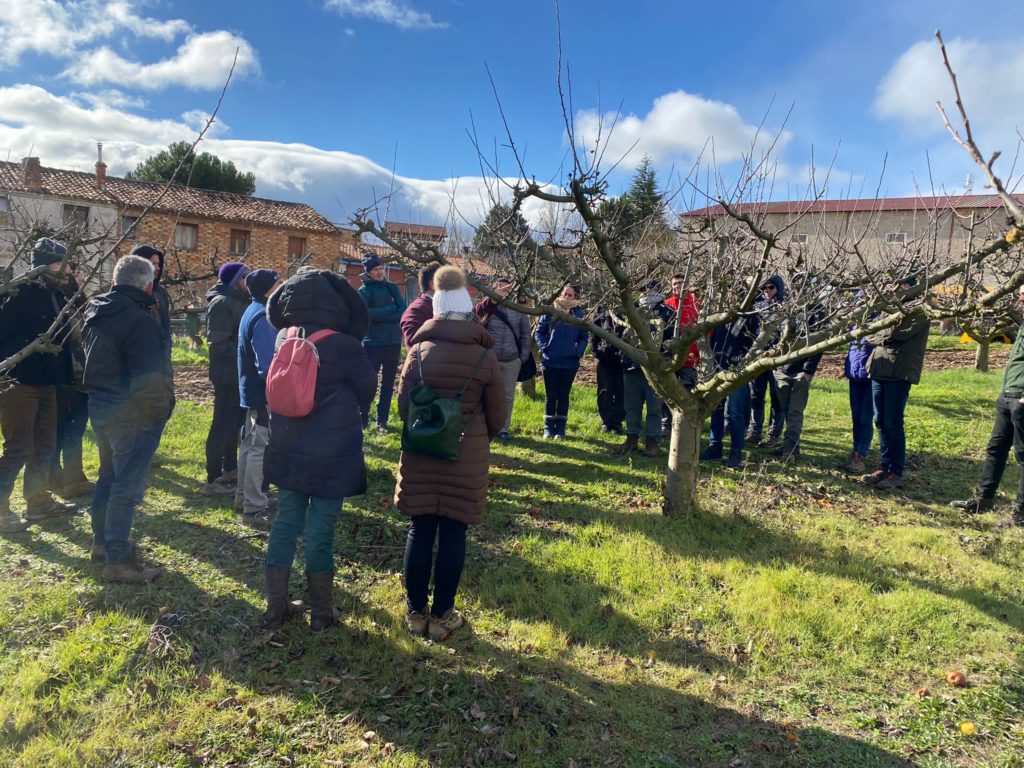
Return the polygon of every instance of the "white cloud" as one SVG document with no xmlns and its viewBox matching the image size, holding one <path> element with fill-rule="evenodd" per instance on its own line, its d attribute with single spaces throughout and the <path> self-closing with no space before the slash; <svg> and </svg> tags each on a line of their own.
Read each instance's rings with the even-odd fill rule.
<svg viewBox="0 0 1024 768">
<path fill-rule="evenodd" d="M 326 0 L 325 6 L 337 12 L 344 17 L 364 18 L 392 25 L 402 29 L 436 29 L 448 27 L 446 23 L 436 22 L 429 13 L 419 11 L 397 0 Z"/>
<path fill-rule="evenodd" d="M 947 42 L 947 48 L 973 128 L 1001 146 L 992 148 L 1011 149 L 1016 143 L 1014 132 L 1017 127 L 1024 127 L 1019 106 L 1024 100 L 1024 51 L 1016 41 L 986 42 L 975 40 L 955 39 Z M 952 86 L 944 68 L 939 47 L 935 41 L 923 41 L 913 45 L 898 58 L 879 85 L 874 110 L 880 117 L 897 120 L 913 133 L 923 135 L 945 131 L 942 121 L 935 108 L 935 101 L 941 101 L 955 127 L 959 122 Z"/>
<path fill-rule="evenodd" d="M 197 89 L 216 89 L 223 86 L 237 51 L 237 61 L 233 74 L 235 78 L 259 72 L 259 63 L 255 51 L 245 39 L 225 31 L 217 31 L 189 36 L 173 57 L 149 64 L 128 60 L 106 47 L 83 54 L 65 70 L 64 75 L 80 85 L 91 86 L 106 83 L 149 90 L 180 86 Z"/>
<path fill-rule="evenodd" d="M 84 0 L 80 2 L 59 2 L 55 0 L 9 0 L 0 4 L 0 66 L 15 66 L 24 54 L 29 52 L 63 58 L 71 57 L 82 47 L 100 40 L 109 38 L 122 31 L 128 31 L 139 37 L 169 41 L 191 29 L 185 20 L 175 19 L 165 21 L 139 16 L 135 10 L 136 3 L 125 0 L 106 2 L 99 0 Z"/>
<path fill-rule="evenodd" d="M 108 89 L 99 91 L 85 92 L 77 92 L 70 94 L 73 98 L 95 107 L 105 106 L 118 109 L 141 109 L 147 107 L 147 102 L 144 98 L 128 94 L 116 89 Z"/>
<path fill-rule="evenodd" d="M 681 158 L 692 158 L 704 151 L 706 161 L 710 161 L 712 148 L 719 164 L 734 162 L 747 154 L 766 150 L 775 137 L 771 131 L 758 133 L 758 127 L 745 121 L 734 106 L 723 102 L 709 100 L 683 91 L 674 91 L 658 97 L 647 114 L 641 117 L 633 114 L 600 113 L 596 110 L 582 110 L 574 117 L 578 144 L 593 150 L 600 139 L 605 167 L 621 159 L 626 168 L 634 168 L 645 154 L 656 164 Z M 783 132 L 775 151 L 781 150 L 791 136 Z"/>
</svg>

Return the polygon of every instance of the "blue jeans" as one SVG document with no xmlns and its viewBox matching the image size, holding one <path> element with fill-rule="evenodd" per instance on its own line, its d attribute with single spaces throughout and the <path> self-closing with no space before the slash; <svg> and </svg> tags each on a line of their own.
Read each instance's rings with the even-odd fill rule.
<svg viewBox="0 0 1024 768">
<path fill-rule="evenodd" d="M 432 566 L 434 581 L 432 616 L 441 617 L 453 607 L 464 564 L 466 544 L 466 524 L 438 515 L 415 515 L 411 519 L 406 545 L 404 564 L 408 609 L 413 612 L 426 612 L 427 607 Z M 433 553 L 435 538 L 438 542 L 436 559 Z"/>
<path fill-rule="evenodd" d="M 849 398 L 852 421 L 853 435 L 853 451 L 864 457 L 869 453 L 874 433 L 873 423 L 874 409 L 872 391 L 872 384 L 870 380 L 851 380 L 849 382 Z"/>
<path fill-rule="evenodd" d="M 305 532 L 305 550 L 306 572 L 311 573 L 321 573 L 333 570 L 334 566 L 333 548 L 335 524 L 342 510 L 343 498 L 331 498 L 313 497 L 279 487 L 278 496 L 278 510 L 269 536 L 266 565 L 273 567 L 291 568 L 294 560 L 299 535 Z"/>
<path fill-rule="evenodd" d="M 640 436 L 644 407 L 646 403 L 646 428 L 644 433 L 647 438 L 657 439 L 661 437 L 662 402 L 640 369 L 624 371 L 623 399 L 625 409 L 626 435 Z"/>
<path fill-rule="evenodd" d="M 766 394 L 770 400 L 769 435 L 777 436 L 781 434 L 782 426 L 780 418 L 780 399 L 776 380 L 773 371 L 769 370 L 762 373 L 749 384 L 751 408 L 751 422 L 754 432 L 760 436 L 764 430 Z"/>
<path fill-rule="evenodd" d="M 164 425 L 136 426 L 112 422 L 102 423 L 94 420 L 93 424 L 100 460 L 99 474 L 92 499 L 91 516 L 94 543 L 106 545 L 106 564 L 113 565 L 124 563 L 131 559 L 132 554 L 129 540 L 135 509 L 142 499 L 146 488 L 150 466 L 161 438 Z"/>
<path fill-rule="evenodd" d="M 730 447 L 730 455 L 738 455 L 742 453 L 748 421 L 750 417 L 750 386 L 744 385 L 730 393 L 725 402 L 720 404 L 712 414 L 710 426 L 710 443 L 712 447 L 722 445 L 725 429 L 725 410 L 728 409 L 729 417 Z"/>
<path fill-rule="evenodd" d="M 906 442 L 904 424 L 904 416 L 911 386 L 908 381 L 878 381 L 872 380 L 872 390 L 875 424 L 878 430 L 880 453 L 880 465 L 883 470 L 902 476 L 905 470 L 906 450 Z"/>
</svg>

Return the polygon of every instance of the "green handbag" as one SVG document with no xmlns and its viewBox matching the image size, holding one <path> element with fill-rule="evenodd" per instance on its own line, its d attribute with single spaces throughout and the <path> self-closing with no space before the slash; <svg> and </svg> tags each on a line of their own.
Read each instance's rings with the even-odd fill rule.
<svg viewBox="0 0 1024 768">
<path fill-rule="evenodd" d="M 407 418 L 402 432 L 402 450 L 429 455 L 453 461 L 458 459 L 462 438 L 477 413 L 472 414 L 464 429 L 462 422 L 462 407 L 461 398 L 483 363 L 488 350 L 484 349 L 472 373 L 453 398 L 442 397 L 425 384 L 418 344 L 412 353 L 416 358 L 420 382 L 410 392 Z"/>
</svg>

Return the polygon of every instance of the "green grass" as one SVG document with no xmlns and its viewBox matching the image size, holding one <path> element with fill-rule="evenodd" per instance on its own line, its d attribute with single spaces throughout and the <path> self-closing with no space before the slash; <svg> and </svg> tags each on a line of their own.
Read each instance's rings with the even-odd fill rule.
<svg viewBox="0 0 1024 768">
<path fill-rule="evenodd" d="M 180 336 L 173 337 L 172 354 L 172 363 L 175 365 L 187 365 L 191 366 L 204 365 L 208 365 L 209 361 L 208 346 L 204 345 L 195 349 L 192 348 L 188 339 Z"/>
<path fill-rule="evenodd" d="M 142 588 L 102 584 L 88 558 L 88 525 L 84 516 L 0 540 L 0 766 L 502 766 L 929 766 L 1024 766 L 1024 677 L 1022 671 L 1024 533 L 997 528 L 1000 513 L 959 517 L 944 502 L 969 492 L 977 475 L 1000 375 L 960 371 L 930 375 L 913 391 L 908 416 L 911 479 L 901 496 L 876 495 L 832 469 L 849 448 L 848 416 L 843 382 L 814 383 L 802 464 L 791 468 L 752 460 L 743 474 L 708 472 L 701 480 L 702 511 L 686 519 L 667 519 L 658 512 L 660 461 L 610 458 L 612 439 L 599 433 L 592 389 L 575 391 L 568 441 L 539 441 L 540 404 L 519 398 L 513 426 L 520 438 L 492 453 L 493 483 L 487 521 L 472 531 L 459 603 L 470 623 L 446 647 L 411 638 L 404 632 L 401 574 L 405 520 L 390 507 L 397 435 L 368 438 L 369 494 L 348 502 L 338 527 L 336 580 L 343 627 L 313 637 L 299 624 L 272 635 L 258 631 L 265 537 L 239 525 L 229 509 L 197 495 L 209 409 L 181 402 L 168 428 L 135 533 L 150 558 L 169 567 L 160 581 Z M 949 669 L 964 670 L 971 685 L 959 690 L 943 682 Z M 1011 464 L 1003 491 L 1010 494 L 1017 472 Z M 978 735 L 960 733 L 968 721 Z"/>
</svg>

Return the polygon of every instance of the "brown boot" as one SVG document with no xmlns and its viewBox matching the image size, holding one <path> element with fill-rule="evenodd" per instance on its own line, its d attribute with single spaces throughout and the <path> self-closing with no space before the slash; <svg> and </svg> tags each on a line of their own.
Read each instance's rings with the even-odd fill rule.
<svg viewBox="0 0 1024 768">
<path fill-rule="evenodd" d="M 637 435 L 627 435 L 624 442 L 612 449 L 612 453 L 616 455 L 625 455 L 638 449 L 639 440 Z"/>
<path fill-rule="evenodd" d="M 307 572 L 307 587 L 311 611 L 310 624 L 310 631 L 317 632 L 338 624 L 340 616 L 338 609 L 333 605 L 333 583 L 334 569 L 326 572 L 314 573 Z"/>
<path fill-rule="evenodd" d="M 291 569 L 286 567 L 279 567 L 265 566 L 265 582 L 267 597 L 267 611 L 263 614 L 262 621 L 263 627 L 269 629 L 275 629 L 281 626 L 286 620 L 300 616 L 304 613 L 304 607 L 301 601 L 291 601 L 288 590 Z"/>
<path fill-rule="evenodd" d="M 101 578 L 105 581 L 123 583 L 147 583 L 152 581 L 163 573 L 164 567 L 146 567 L 134 560 L 123 563 L 105 565 L 101 573 Z"/>
<path fill-rule="evenodd" d="M 643 451 L 644 455 L 650 457 L 658 457 L 660 444 L 657 439 L 648 437 L 645 441 L 645 445 Z"/>
</svg>

